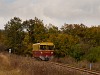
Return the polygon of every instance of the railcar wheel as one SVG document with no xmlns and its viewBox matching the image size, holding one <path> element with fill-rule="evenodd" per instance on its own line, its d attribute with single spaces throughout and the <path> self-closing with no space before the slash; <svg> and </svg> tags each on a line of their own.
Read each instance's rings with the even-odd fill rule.
<svg viewBox="0 0 100 75">
<path fill-rule="evenodd" d="M 49 61 L 49 58 L 45 58 L 45 61 Z"/>
</svg>

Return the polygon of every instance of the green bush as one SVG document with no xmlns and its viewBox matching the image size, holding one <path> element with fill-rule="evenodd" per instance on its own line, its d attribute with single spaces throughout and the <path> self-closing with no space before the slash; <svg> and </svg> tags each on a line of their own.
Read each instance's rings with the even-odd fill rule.
<svg viewBox="0 0 100 75">
<path fill-rule="evenodd" d="M 68 52 L 71 57 L 72 57 L 77 61 L 81 60 L 84 54 L 84 50 L 83 52 L 82 48 L 80 44 L 76 44 L 76 45 L 71 46 L 71 48 Z"/>
<path fill-rule="evenodd" d="M 100 61 L 100 46 L 96 47 L 91 48 L 89 54 L 87 55 L 87 59 L 89 62 L 93 62 Z"/>
<path fill-rule="evenodd" d="M 66 52 L 68 51 L 61 49 L 63 50 L 56 50 L 54 51 L 55 57 L 60 58 L 61 57 L 65 57 L 67 53 Z"/>
</svg>

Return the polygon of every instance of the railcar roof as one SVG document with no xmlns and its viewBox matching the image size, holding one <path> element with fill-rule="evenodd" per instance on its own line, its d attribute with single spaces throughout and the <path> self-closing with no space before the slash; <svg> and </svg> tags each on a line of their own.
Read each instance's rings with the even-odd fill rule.
<svg viewBox="0 0 100 75">
<path fill-rule="evenodd" d="M 55 45 L 51 42 L 42 42 L 40 43 L 36 43 L 32 45 Z"/>
</svg>

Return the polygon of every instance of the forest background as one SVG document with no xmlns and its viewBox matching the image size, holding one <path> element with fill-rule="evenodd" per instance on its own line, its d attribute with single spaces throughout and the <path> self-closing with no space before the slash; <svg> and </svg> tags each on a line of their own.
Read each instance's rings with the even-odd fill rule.
<svg viewBox="0 0 100 75">
<path fill-rule="evenodd" d="M 20 55 L 27 55 L 32 56 L 32 45 L 33 43 L 44 42 L 53 42 L 55 45 L 55 57 L 59 58 L 68 56 L 73 58 L 77 61 L 86 60 L 90 62 L 96 62 L 100 61 L 100 25 L 96 26 L 87 27 L 86 25 L 82 24 L 66 24 L 66 23 L 60 28 L 59 28 L 56 26 L 51 24 L 47 25 L 44 25 L 43 20 L 41 20 L 36 17 L 34 19 L 30 19 L 25 21 L 22 21 L 19 17 L 15 17 L 13 18 L 5 24 L 4 30 L 0 30 L 0 51 L 8 51 L 10 48 L 12 51 L 12 53 Z"/>
</svg>

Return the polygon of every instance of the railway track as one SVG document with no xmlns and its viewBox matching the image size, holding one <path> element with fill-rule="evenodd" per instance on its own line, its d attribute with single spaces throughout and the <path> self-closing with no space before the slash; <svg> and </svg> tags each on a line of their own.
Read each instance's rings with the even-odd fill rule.
<svg viewBox="0 0 100 75">
<path fill-rule="evenodd" d="M 68 64 L 64 64 L 52 62 L 49 62 L 49 63 L 57 65 L 63 67 L 71 69 L 82 72 L 87 73 L 89 74 L 87 75 L 100 75 L 100 72 L 99 72 L 92 70 L 82 68 L 78 68 L 70 65 Z"/>
</svg>

